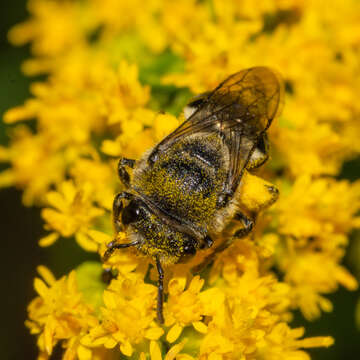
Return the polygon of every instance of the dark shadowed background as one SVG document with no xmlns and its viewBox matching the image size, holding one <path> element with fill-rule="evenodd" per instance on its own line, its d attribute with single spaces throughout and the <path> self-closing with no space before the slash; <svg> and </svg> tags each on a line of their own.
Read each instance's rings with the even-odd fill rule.
<svg viewBox="0 0 360 360">
<path fill-rule="evenodd" d="M 48 266 L 54 273 L 57 278 L 64 274 L 89 257 L 72 240 L 58 242 L 50 248 L 42 249 L 37 244 L 38 239 L 44 234 L 39 208 L 25 208 L 21 202 L 21 191 L 14 189 L 0 189 L 1 251 L 0 271 L 1 275 L 1 292 L 0 303 L 2 313 L 0 331 L 0 359 L 35 359 L 37 355 L 36 338 L 30 335 L 24 325 L 27 304 L 35 295 L 33 288 L 33 280 L 36 274 L 36 265 L 43 264 Z M 341 289 L 328 297 L 334 303 L 334 313 L 324 314 L 321 319 L 312 323 L 307 323 L 300 314 L 296 314 L 292 327 L 306 325 L 306 336 L 332 335 L 335 339 L 335 345 L 328 349 L 316 349 L 310 351 L 313 360 L 360 359 L 360 333 L 355 326 L 355 308 L 360 292 L 349 292 Z M 9 27 L 27 18 L 26 0 L 15 0 L 9 1 L 1 0 L 0 5 L 0 118 L 5 110 L 11 107 L 22 103 L 29 95 L 28 87 L 31 82 L 20 73 L 20 63 L 29 56 L 29 47 L 15 48 L 8 44 L 6 35 Z M 341 176 L 353 180 L 359 176 L 360 170 L 360 161 L 353 161 L 345 165 Z M 0 145 L 6 144 L 7 138 L 4 124 L 0 121 Z M 345 263 L 351 269 L 350 263 L 346 257 Z M 0 169 L 4 169 L 6 165 L 0 164 Z"/>
</svg>

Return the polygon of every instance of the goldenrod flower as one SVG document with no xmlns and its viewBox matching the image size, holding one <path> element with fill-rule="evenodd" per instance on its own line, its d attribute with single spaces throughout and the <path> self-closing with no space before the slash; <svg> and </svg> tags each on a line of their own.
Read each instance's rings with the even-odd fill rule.
<svg viewBox="0 0 360 360">
<path fill-rule="evenodd" d="M 186 277 L 175 277 L 171 279 L 168 285 L 168 289 L 169 297 L 166 310 L 166 321 L 165 325 L 171 327 L 167 334 L 167 341 L 172 343 L 178 339 L 182 331 L 185 326 L 192 325 L 194 329 L 202 333 L 206 333 L 208 327 L 201 321 L 203 316 L 207 315 L 204 309 L 203 299 L 201 299 L 200 291 L 205 281 L 197 276 L 191 280 L 187 290 L 183 291 L 186 283 Z"/>
<path fill-rule="evenodd" d="M 321 295 L 336 290 L 339 284 L 352 290 L 357 288 L 357 283 L 354 277 L 342 266 L 338 263 L 344 253 L 344 249 L 348 241 L 346 235 L 352 228 L 359 227 L 359 219 L 356 215 L 359 207 L 359 183 L 350 184 L 346 181 L 336 181 L 330 178 L 314 179 L 305 175 L 297 178 L 290 191 L 284 189 L 282 198 L 274 205 L 274 212 L 278 212 L 278 245 L 282 248 L 281 255 L 277 257 L 280 269 L 286 273 L 285 281 L 291 285 L 293 289 L 292 297 L 295 306 L 299 306 L 306 317 L 310 319 L 320 315 L 320 309 L 329 312 L 332 308 L 331 303 Z"/>
<path fill-rule="evenodd" d="M 241 203 L 258 215 L 254 231 L 218 255 L 210 267 L 196 276 L 190 272 L 191 267 L 200 264 L 208 254 L 205 250 L 187 264 L 169 266 L 166 270 L 164 311 L 165 323 L 161 327 L 156 320 L 156 287 L 153 263 L 131 250 L 116 251 L 105 266 L 99 262 L 83 264 L 58 280 L 45 267 L 38 267 L 43 280 L 35 278 L 36 298 L 29 304 L 26 325 L 38 339 L 39 359 L 49 359 L 56 344 L 61 343 L 66 360 L 112 359 L 121 357 L 157 360 L 309 359 L 306 348 L 330 346 L 334 340 L 329 336 L 304 338 L 304 328 L 291 328 L 292 311 L 299 308 L 308 320 L 320 316 L 322 311 L 332 311 L 332 304 L 326 296 L 341 285 L 350 290 L 357 289 L 357 281 L 341 264 L 348 242 L 348 234 L 359 226 L 360 184 L 337 179 L 342 163 L 360 153 L 360 106 L 356 95 L 360 92 L 359 56 L 359 24 L 360 2 L 356 0 L 333 1 L 324 8 L 323 1 L 290 1 L 182 0 L 174 1 L 158 0 L 142 1 L 108 0 L 64 1 L 28 0 L 30 19 L 9 31 L 9 40 L 17 45 L 30 42 L 33 56 L 22 65 L 27 75 L 45 74 L 46 78 L 31 85 L 32 97 L 23 104 L 7 111 L 3 120 L 11 127 L 9 147 L 0 147 L 0 160 L 10 165 L 0 176 L 0 186 L 16 186 L 24 191 L 24 204 L 41 206 L 47 236 L 39 240 L 41 246 L 48 246 L 61 238 L 74 238 L 84 250 L 103 255 L 109 241 L 128 242 L 125 233 L 114 234 L 111 222 L 111 207 L 115 193 L 122 190 L 116 175 L 116 158 L 121 157 L 138 158 L 180 124 L 183 119 L 179 112 L 193 94 L 210 90 L 230 74 L 251 66 L 266 65 L 282 72 L 287 90 L 283 115 L 270 127 L 271 159 L 263 173 L 243 173 Z M 101 280 L 102 267 L 111 266 L 117 276 L 107 284 Z M 280 196 L 276 193 L 273 184 L 280 188 Z M 35 130 L 28 122 L 35 119 Z"/>
<path fill-rule="evenodd" d="M 119 349 L 124 355 L 131 356 L 134 350 L 134 346 L 140 343 L 144 346 L 145 340 L 157 340 L 163 335 L 164 331 L 156 322 L 154 318 L 154 304 L 156 291 L 156 287 L 145 283 L 133 274 L 130 277 L 114 280 L 104 294 L 104 306 L 101 310 L 101 324 L 90 330 L 89 334 L 82 339 L 82 344 L 92 347 L 96 347 L 103 346 L 108 349 L 112 349 L 119 344 Z"/>
<path fill-rule="evenodd" d="M 49 239 L 56 240 L 55 235 L 58 234 L 67 237 L 74 235 L 76 239 L 87 250 L 97 251 L 97 245 L 87 241 L 86 236 L 89 227 L 92 223 L 93 219 L 100 217 L 105 211 L 92 205 L 91 193 L 95 190 L 91 187 L 80 187 L 77 190 L 72 182 L 63 182 L 61 188 L 61 192 L 51 192 L 47 193 L 47 202 L 56 209 L 44 208 L 41 215 L 46 222 L 46 228 L 55 230 L 55 232 L 40 240 L 40 245 L 51 245 Z"/>
<path fill-rule="evenodd" d="M 88 350 L 81 345 L 79 340 L 83 336 L 93 327 L 98 324 L 98 319 L 94 316 L 94 312 L 92 308 L 83 302 L 83 294 L 78 291 L 75 272 L 73 271 L 66 277 L 56 280 L 50 271 L 44 267 L 39 267 L 38 271 L 44 279 L 35 278 L 34 286 L 39 296 L 31 302 L 28 309 L 29 313 L 29 320 L 26 321 L 26 325 L 33 334 L 39 334 L 38 343 L 40 352 L 39 359 L 48 359 L 52 353 L 53 347 L 60 341 L 64 341 L 67 349 L 64 355 L 64 358 L 72 359 L 78 357 L 82 359 L 88 358 Z"/>
</svg>

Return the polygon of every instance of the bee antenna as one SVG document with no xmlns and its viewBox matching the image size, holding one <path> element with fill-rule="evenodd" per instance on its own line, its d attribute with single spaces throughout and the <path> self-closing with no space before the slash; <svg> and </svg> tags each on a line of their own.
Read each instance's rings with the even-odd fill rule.
<svg viewBox="0 0 360 360">
<path fill-rule="evenodd" d="M 108 244 L 107 245 L 108 249 L 105 252 L 102 258 L 102 262 L 106 262 L 116 249 L 128 248 L 129 247 L 135 246 L 139 244 L 139 241 L 135 241 L 128 243 L 117 243 L 115 239 Z"/>
</svg>

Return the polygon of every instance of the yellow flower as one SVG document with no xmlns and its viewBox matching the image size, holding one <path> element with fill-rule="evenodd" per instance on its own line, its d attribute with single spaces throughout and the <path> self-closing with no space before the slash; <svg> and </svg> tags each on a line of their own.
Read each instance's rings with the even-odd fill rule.
<svg viewBox="0 0 360 360">
<path fill-rule="evenodd" d="M 203 304 L 202 305 L 200 294 L 199 294 L 204 282 L 198 275 L 191 280 L 187 290 L 184 290 L 186 283 L 186 277 L 175 277 L 171 279 L 168 285 L 168 289 L 169 297 L 165 313 L 166 321 L 165 325 L 171 327 L 168 332 L 166 338 L 168 342 L 172 343 L 178 339 L 181 334 L 184 327 L 191 324 L 194 328 L 196 330 L 201 333 L 206 333 L 207 329 L 206 325 L 201 321 L 202 317 L 206 315 Z"/>
<path fill-rule="evenodd" d="M 79 339 L 91 328 L 97 325 L 98 321 L 94 315 L 92 308 L 82 302 L 82 295 L 78 290 L 74 270 L 66 277 L 56 280 L 53 275 L 47 268 L 40 266 L 38 270 L 43 279 L 35 278 L 34 286 L 39 296 L 34 299 L 30 304 L 28 308 L 29 316 L 29 320 L 26 321 L 26 325 L 33 334 L 39 334 L 38 341 L 40 352 L 39 358 L 44 359 L 50 358 L 54 347 L 59 341 L 65 341 L 66 350 L 63 358 L 74 359 L 78 355 L 80 359 L 84 359 L 89 358 L 89 350 L 81 345 Z"/>
<path fill-rule="evenodd" d="M 270 360 L 281 359 L 294 359 L 299 360 L 310 359 L 309 355 L 303 351 L 298 349 L 304 348 L 304 349 L 312 347 L 328 347 L 332 345 L 334 341 L 331 337 L 315 337 L 303 339 L 297 339 L 304 335 L 304 328 L 291 329 L 285 324 L 281 323 L 274 327 L 271 333 L 266 339 L 268 343 L 266 347 L 260 349 L 259 354 L 260 356 Z"/>
<path fill-rule="evenodd" d="M 23 200 L 26 205 L 32 204 L 35 200 L 39 201 L 43 200 L 45 193 L 52 183 L 57 183 L 63 180 L 66 161 L 66 153 L 49 155 L 52 151 L 52 145 L 44 135 L 40 134 L 33 136 L 29 128 L 22 126 L 15 128 L 12 137 L 12 145 L 8 148 L 1 148 L 1 161 L 12 162 L 12 167 L 4 172 L 0 174 L 0 185 L 5 186 L 15 185 L 20 188 L 25 188 L 23 196 Z"/>
<path fill-rule="evenodd" d="M 40 240 L 40 245 L 45 246 L 51 245 L 59 235 L 66 237 L 75 236 L 77 242 L 88 251 L 96 251 L 99 247 L 91 240 L 87 234 L 90 226 L 94 219 L 102 215 L 104 211 L 93 205 L 91 199 L 93 188 L 87 186 L 77 189 L 72 182 L 63 182 L 59 192 L 52 191 L 47 194 L 47 203 L 56 209 L 44 208 L 42 212 L 42 216 L 46 222 L 46 229 L 56 231 Z M 56 234 L 55 238 L 52 234 Z"/>
<path fill-rule="evenodd" d="M 25 188 L 24 201 L 28 204 L 35 202 L 44 202 L 43 194 L 54 184 L 58 184 L 66 178 L 66 172 L 73 166 L 79 167 L 79 159 L 85 157 L 91 157 L 95 160 L 99 159 L 98 149 L 93 147 L 93 140 L 110 132 L 116 135 L 124 132 L 131 133 L 134 128 L 128 125 L 141 119 L 145 124 L 149 124 L 148 116 L 144 118 L 144 113 L 149 112 L 151 120 L 155 115 L 152 111 L 143 109 L 143 105 L 147 103 L 149 96 L 149 89 L 140 85 L 137 79 L 137 65 L 129 65 L 124 61 L 120 63 L 117 72 L 104 60 L 103 56 L 91 56 L 83 51 L 73 53 L 62 67 L 57 69 L 51 81 L 47 83 L 37 83 L 32 86 L 32 91 L 37 98 L 28 101 L 22 106 L 10 110 L 5 114 L 4 119 L 8 124 L 36 117 L 38 122 L 38 133 L 34 136 L 27 127 L 20 126 L 15 128 L 11 146 L 7 149 L 2 149 L 1 160 L 12 162 L 13 168 L 0 177 L 0 184 L 9 185 L 9 183 Z M 126 138 L 124 147 L 133 142 L 131 138 Z M 83 66 L 84 61 L 89 62 L 89 66 Z M 154 143 L 148 141 L 149 147 Z M 139 130 L 143 129 L 141 124 Z M 109 202 L 106 207 L 110 206 Z"/>
<path fill-rule="evenodd" d="M 114 140 L 107 140 L 103 141 L 101 149 L 105 154 L 112 156 L 119 156 L 124 155 L 131 158 L 137 158 L 141 156 L 143 152 L 147 150 L 157 143 L 178 126 L 179 122 L 176 117 L 169 114 L 160 114 L 150 110 L 141 108 L 132 112 L 131 116 L 127 121 L 122 124 L 122 133 Z"/>
<path fill-rule="evenodd" d="M 298 251 L 296 255 L 281 260 L 280 267 L 286 274 L 285 279 L 292 287 L 292 292 L 293 306 L 300 308 L 306 318 L 310 320 L 319 317 L 321 311 L 332 311 L 332 305 L 330 301 L 321 295 L 335 291 L 339 285 L 344 286 L 350 290 L 356 290 L 358 286 L 356 280 L 344 267 L 339 265 L 336 258 L 328 254 L 316 253 L 309 251 Z"/>
<path fill-rule="evenodd" d="M 360 153 L 360 107 L 357 97 L 360 87 L 358 42 L 360 2 L 356 0 L 333 1 L 324 7 L 323 1 L 273 0 L 256 3 L 250 0 L 176 1 L 157 0 L 143 1 L 108 0 L 66 1 L 29 0 L 30 19 L 10 30 L 8 39 L 15 44 L 31 43 L 32 57 L 21 67 L 27 75 L 47 74 L 43 81 L 31 83 L 31 99 L 5 113 L 4 120 L 11 128 L 9 146 L 0 148 L 0 160 L 10 165 L 0 176 L 0 186 L 16 186 L 24 191 L 23 200 L 26 205 L 36 204 L 42 207 L 42 216 L 49 234 L 40 240 L 40 246 L 49 246 L 59 238 L 73 237 L 83 249 L 103 255 L 109 242 L 129 243 L 125 233 L 112 234 L 111 215 L 113 196 L 124 188 L 116 176 L 117 157 L 138 158 L 184 121 L 184 115 L 174 116 L 191 96 L 189 89 L 195 94 L 211 90 L 230 74 L 247 67 L 265 65 L 281 71 L 286 87 L 284 114 L 269 129 L 270 142 L 273 146 L 268 167 L 243 173 L 238 201 L 256 218 L 255 230 L 245 238 L 234 241 L 226 232 L 214 242 L 228 241 L 233 243 L 198 275 L 191 274 L 191 268 L 200 264 L 213 249 L 202 251 L 189 263 L 165 268 L 164 327 L 156 323 L 156 269 L 151 260 L 137 255 L 135 249 L 117 250 L 107 263 L 83 264 L 57 281 L 46 268 L 40 267 L 41 278 L 34 281 L 39 295 L 29 304 L 27 326 L 38 337 L 39 359 L 49 359 L 57 342 L 65 348 L 64 359 L 109 359 L 123 357 L 158 360 L 307 359 L 306 348 L 331 346 L 332 337 L 303 338 L 304 329 L 289 327 L 293 309 L 300 309 L 308 320 L 333 309 L 326 296 L 341 285 L 353 291 L 358 283 L 341 263 L 348 243 L 348 234 L 359 225 L 360 191 L 359 182 L 350 183 L 337 178 L 344 161 Z M 107 284 L 99 278 L 102 267 L 106 272 Z M 118 278 L 110 280 L 109 266 Z"/>
<path fill-rule="evenodd" d="M 347 181 L 336 181 L 330 178 L 325 178 L 313 179 L 309 176 L 298 177 L 288 194 L 284 193 L 280 200 L 274 207 L 275 211 L 279 211 L 279 231 L 281 234 L 292 235 L 297 238 L 308 237 L 320 237 L 324 242 L 326 238 L 330 237 L 334 234 L 347 234 L 351 229 L 360 226 L 360 218 L 356 216 L 360 203 L 360 182 L 351 184 Z"/>
<path fill-rule="evenodd" d="M 283 240 L 279 245 L 279 254 L 277 258 L 280 269 L 286 274 L 285 279 L 292 287 L 293 306 L 299 306 L 305 316 L 310 319 L 320 316 L 320 310 L 331 311 L 332 307 L 330 301 L 320 295 L 335 291 L 339 284 L 353 290 L 357 288 L 357 283 L 354 278 L 339 262 L 344 253 L 344 248 L 348 241 L 346 235 L 352 228 L 359 227 L 359 219 L 356 215 L 358 210 L 360 197 L 359 188 L 359 183 L 350 184 L 346 181 L 337 181 L 327 178 L 313 179 L 309 176 L 302 176 L 297 179 L 290 191 L 285 189 L 282 198 L 273 206 L 278 218 L 277 232 L 283 236 Z"/>
<path fill-rule="evenodd" d="M 102 161 L 98 158 L 93 160 L 91 159 L 79 158 L 74 164 L 70 171 L 71 176 L 75 179 L 78 184 L 81 184 L 89 190 L 86 191 L 91 192 L 91 199 L 101 207 L 110 210 L 112 205 L 115 189 L 118 184 L 116 178 L 114 178 L 115 167 L 111 162 L 107 163 Z"/>
<path fill-rule="evenodd" d="M 126 279 L 119 276 L 117 280 L 114 280 L 104 294 L 104 301 L 105 307 L 101 309 L 102 315 L 102 323 L 90 330 L 89 334 L 81 340 L 83 345 L 97 347 L 102 345 L 108 349 L 114 348 L 117 344 L 124 355 L 131 356 L 134 350 L 134 346 L 142 342 L 146 339 L 151 340 L 156 340 L 163 334 L 163 330 L 156 324 L 154 306 L 156 288 L 149 284 L 145 284 L 134 275 L 130 275 Z"/>
<path fill-rule="evenodd" d="M 72 2 L 60 3 L 55 1 L 31 0 L 28 3 L 28 9 L 34 18 L 16 26 L 9 32 L 9 40 L 15 44 L 20 45 L 31 41 L 33 43 L 32 50 L 34 54 L 46 56 L 54 56 L 59 55 L 77 43 L 85 41 L 86 31 L 91 29 L 91 23 L 79 3 Z"/>
</svg>

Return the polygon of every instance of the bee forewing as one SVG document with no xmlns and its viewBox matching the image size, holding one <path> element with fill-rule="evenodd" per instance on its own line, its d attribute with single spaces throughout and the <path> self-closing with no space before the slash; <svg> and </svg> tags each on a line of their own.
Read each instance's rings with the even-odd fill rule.
<svg viewBox="0 0 360 360">
<path fill-rule="evenodd" d="M 254 67 L 234 74 L 230 76 L 211 92 L 200 95 L 190 102 L 184 112 L 186 119 L 178 128 L 164 139 L 154 148 L 150 158 L 153 158 L 153 154 L 166 150 L 170 145 L 184 137 L 194 134 L 206 132 L 214 132 L 219 134 L 229 149 L 230 157 L 230 164 L 228 181 L 224 190 L 229 191 L 234 191 L 238 185 L 244 170 L 259 140 L 271 123 L 281 112 L 284 92 L 283 82 L 277 73 L 266 67 Z"/>
</svg>

